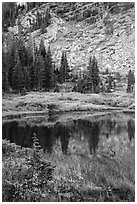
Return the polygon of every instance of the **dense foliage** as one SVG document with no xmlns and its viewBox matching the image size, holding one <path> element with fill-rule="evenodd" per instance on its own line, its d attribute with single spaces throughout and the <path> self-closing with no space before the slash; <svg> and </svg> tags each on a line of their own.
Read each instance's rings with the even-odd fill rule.
<svg viewBox="0 0 137 204">
<path fill-rule="evenodd" d="M 23 39 L 19 38 L 14 38 L 13 41 L 12 45 L 6 53 L 3 51 L 2 59 L 3 69 L 3 73 L 2 71 L 3 77 L 3 91 L 6 91 L 11 88 L 13 90 L 21 93 L 23 91 L 22 90 L 26 89 L 27 91 L 32 90 L 45 90 L 50 89 L 54 87 L 54 82 L 53 77 L 54 79 L 53 67 L 54 69 L 50 48 L 50 46 L 46 52 L 45 47 L 43 41 L 41 41 L 40 45 L 38 50 L 34 45 L 34 54 L 32 49 L 30 48 L 25 46 L 25 43 Z"/>
<path fill-rule="evenodd" d="M 13 154 L 11 157 L 9 162 L 9 160 L 7 156 L 11 153 L 9 152 L 15 152 L 15 154 L 19 153 L 18 157 L 19 156 L 21 156 L 21 152 L 16 146 L 12 145 L 7 148 L 7 143 L 3 144 L 3 154 L 6 160 L 4 170 L 3 169 L 4 172 L 3 177 L 8 169 L 12 175 L 12 179 L 8 173 L 8 177 L 4 178 L 3 181 L 3 189 L 2 187 L 3 195 L 3 202 L 22 202 L 26 201 L 30 202 L 39 201 L 43 199 L 43 194 L 45 200 L 45 194 L 48 201 L 48 196 L 49 196 L 51 192 L 50 188 L 51 188 L 50 180 L 51 181 L 53 176 L 53 172 L 55 168 L 50 162 L 44 160 L 43 152 L 37 138 L 35 134 L 34 133 L 33 142 L 33 148 L 31 152 L 31 149 L 29 153 L 30 157 L 25 156 L 23 163 L 19 162 L 19 160 L 15 160 Z M 8 166 L 9 164 L 9 168 L 5 168 Z M 27 155 L 27 151 L 26 149 L 26 153 Z"/>
</svg>

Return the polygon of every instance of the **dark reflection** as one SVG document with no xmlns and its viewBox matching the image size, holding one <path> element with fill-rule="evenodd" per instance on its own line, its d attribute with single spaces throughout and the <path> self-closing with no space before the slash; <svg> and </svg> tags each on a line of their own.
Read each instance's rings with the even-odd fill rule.
<svg viewBox="0 0 137 204">
<path fill-rule="evenodd" d="M 116 129 L 116 134 L 120 135 L 119 134 L 121 133 L 122 129 L 120 125 L 118 125 Z"/>
<path fill-rule="evenodd" d="M 68 146 L 70 137 L 70 132 L 69 128 L 65 126 L 60 124 L 58 127 L 58 135 L 60 138 L 61 143 L 62 153 L 66 155 L 67 153 Z"/>
<path fill-rule="evenodd" d="M 79 133 L 81 139 L 81 136 L 84 135 L 87 139 L 89 146 L 90 154 L 94 154 L 96 153 L 96 149 L 98 148 L 99 139 L 100 131 L 100 124 L 102 123 L 98 122 L 91 122 L 87 120 L 78 120 L 77 127 L 78 125 L 77 131 L 81 133 Z"/>
<path fill-rule="evenodd" d="M 53 135 L 54 130 L 51 128 L 43 126 L 31 126 L 24 124 L 26 125 L 18 125 L 20 124 L 16 121 L 15 121 L 8 123 L 4 123 L 2 129 L 2 134 L 4 139 L 5 137 L 8 141 L 9 140 L 14 143 L 23 147 L 27 147 L 31 148 L 33 144 L 33 142 L 32 138 L 34 134 L 34 132 L 37 136 L 40 144 L 42 148 L 46 151 L 50 153 L 52 152 L 52 148 L 54 140 L 54 133 Z"/>
<path fill-rule="evenodd" d="M 51 153 L 52 151 L 54 140 L 54 136 L 53 131 L 54 133 L 53 127 L 37 126 L 39 127 L 35 126 L 35 130 L 31 131 L 34 132 L 35 132 L 38 138 L 40 144 L 44 151 L 49 152 L 47 153 Z"/>
<path fill-rule="evenodd" d="M 106 137 L 108 140 L 109 136 L 109 133 L 106 133 Z"/>
<path fill-rule="evenodd" d="M 27 124 L 27 122 L 22 121 L 18 122 L 18 121 L 7 122 L 3 123 L 2 130 L 2 137 L 7 139 L 14 143 L 23 147 L 27 147 L 31 148 L 33 144 L 33 142 L 32 138 L 34 134 L 35 133 L 41 146 L 45 152 L 52 153 L 53 148 L 54 150 L 54 145 L 56 144 L 59 139 L 61 144 L 62 153 L 66 155 L 68 152 L 69 142 L 72 137 L 76 141 L 74 142 L 80 141 L 84 143 L 88 143 L 90 152 L 92 154 L 96 154 L 96 153 L 99 143 L 100 138 L 104 135 L 106 140 L 114 135 L 118 135 L 124 132 L 124 134 L 128 134 L 130 142 L 134 137 L 135 131 L 135 124 L 133 120 L 128 120 L 127 122 L 123 122 L 123 118 L 120 123 L 115 119 L 104 119 L 97 121 L 92 121 L 79 119 L 77 120 L 73 120 L 66 122 L 57 122 L 54 124 L 46 125 L 34 125 L 32 126 Z"/>
<path fill-rule="evenodd" d="M 97 147 L 98 149 L 99 137 L 100 131 L 100 127 L 98 122 L 94 122 L 96 123 L 92 123 L 91 128 L 91 130 L 89 140 L 89 144 L 90 152 L 91 154 L 95 154 L 96 152 Z"/>
<path fill-rule="evenodd" d="M 57 121 L 58 117 L 57 115 L 49 115 L 48 120 L 49 122 L 53 122 Z"/>
<path fill-rule="evenodd" d="M 128 126 L 128 135 L 130 142 L 132 139 L 133 137 L 134 139 L 135 129 L 135 125 L 133 120 L 128 120 L 127 124 Z"/>
</svg>

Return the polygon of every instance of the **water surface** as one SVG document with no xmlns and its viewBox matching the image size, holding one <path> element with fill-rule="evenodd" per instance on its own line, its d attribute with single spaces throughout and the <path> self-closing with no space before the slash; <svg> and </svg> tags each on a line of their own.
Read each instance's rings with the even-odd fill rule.
<svg viewBox="0 0 137 204">
<path fill-rule="evenodd" d="M 91 154 L 95 154 L 99 151 L 104 151 L 106 144 L 111 147 L 111 149 L 119 148 L 120 145 L 123 144 L 127 146 L 128 148 L 132 148 L 134 142 L 135 126 L 134 118 L 127 116 L 119 114 L 110 114 L 105 116 L 98 116 L 94 117 L 90 115 L 84 118 L 69 119 L 69 120 L 65 119 L 59 120 L 60 117 L 50 117 L 46 122 L 44 117 L 39 117 L 33 118 L 33 122 L 27 118 L 26 120 L 21 120 L 3 121 L 2 131 L 2 135 L 3 139 L 6 139 L 13 143 L 14 143 L 23 147 L 32 147 L 33 141 L 32 136 L 33 138 L 34 132 L 37 136 L 41 146 L 45 152 L 52 153 L 57 146 L 59 146 L 63 154 L 66 154 L 74 152 L 78 152 Z"/>
</svg>

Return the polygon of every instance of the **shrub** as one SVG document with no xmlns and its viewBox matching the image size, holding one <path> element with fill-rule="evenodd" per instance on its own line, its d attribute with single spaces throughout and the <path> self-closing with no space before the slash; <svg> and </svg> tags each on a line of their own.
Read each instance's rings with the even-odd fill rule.
<svg viewBox="0 0 137 204">
<path fill-rule="evenodd" d="M 34 133 L 33 142 L 33 146 L 32 155 L 28 157 L 26 157 L 21 161 L 19 161 L 23 159 L 18 159 L 13 156 L 7 158 L 4 163 L 3 172 L 3 182 L 2 187 L 3 185 L 2 191 L 3 189 L 2 196 L 3 202 L 22 202 L 26 201 L 30 202 L 37 201 L 37 202 L 42 201 L 43 198 L 48 200 L 50 193 L 53 189 L 51 188 L 50 181 L 52 180 L 53 172 L 55 167 L 51 163 L 44 160 L 42 155 L 42 151 L 37 138 L 35 134 Z M 6 153 L 7 147 L 5 150 L 5 144 L 2 151 Z M 16 154 L 18 154 L 18 151 L 16 150 Z"/>
</svg>

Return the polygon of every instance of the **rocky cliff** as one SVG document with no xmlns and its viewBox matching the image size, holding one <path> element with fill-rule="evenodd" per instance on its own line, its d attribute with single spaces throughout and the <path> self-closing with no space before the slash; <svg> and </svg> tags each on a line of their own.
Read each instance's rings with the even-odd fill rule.
<svg viewBox="0 0 137 204">
<path fill-rule="evenodd" d="M 49 3 L 50 9 L 51 21 L 49 26 L 43 30 L 39 29 L 40 30 L 31 31 L 31 36 L 35 41 L 37 45 L 39 45 L 40 39 L 43 38 L 46 47 L 50 44 L 53 56 L 53 60 L 58 67 L 60 64 L 61 54 L 64 49 L 67 54 L 69 65 L 73 72 L 77 72 L 80 70 L 85 70 L 87 66 L 90 55 L 95 55 L 98 61 L 99 68 L 103 71 L 107 69 L 107 67 L 109 71 L 114 71 L 119 72 L 124 75 L 127 74 L 129 67 L 132 69 L 135 69 L 135 10 L 134 6 L 130 6 L 127 8 L 123 7 L 119 11 L 111 12 L 110 13 L 108 9 L 107 17 L 107 21 L 103 21 L 105 17 L 96 18 L 101 11 L 100 5 L 93 5 L 93 3 L 74 3 L 66 2 L 62 3 Z M 43 3 L 40 7 L 35 8 L 24 14 L 21 19 L 22 30 L 23 30 L 26 41 L 26 43 L 30 35 L 30 28 L 36 20 L 36 16 L 37 12 L 42 13 L 46 12 L 47 7 L 47 3 Z M 18 28 L 19 27 L 15 26 L 9 29 L 8 31 L 16 33 Z M 97 18 L 96 22 L 91 21 Z"/>
</svg>

